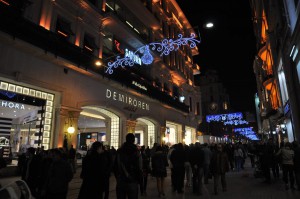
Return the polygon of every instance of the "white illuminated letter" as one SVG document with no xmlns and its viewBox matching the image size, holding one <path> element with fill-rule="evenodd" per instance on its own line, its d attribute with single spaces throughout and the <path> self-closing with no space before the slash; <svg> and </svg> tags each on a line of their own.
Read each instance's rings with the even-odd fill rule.
<svg viewBox="0 0 300 199">
<path fill-rule="evenodd" d="M 106 94 L 106 98 L 110 98 L 111 96 L 111 91 L 108 89 L 107 88 Z"/>
</svg>

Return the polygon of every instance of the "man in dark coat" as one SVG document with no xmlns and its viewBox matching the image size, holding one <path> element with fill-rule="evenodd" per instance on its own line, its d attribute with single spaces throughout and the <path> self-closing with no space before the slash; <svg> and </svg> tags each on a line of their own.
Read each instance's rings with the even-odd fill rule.
<svg viewBox="0 0 300 199">
<path fill-rule="evenodd" d="M 175 145 L 175 148 L 170 157 L 171 164 L 172 162 L 174 176 L 173 177 L 174 182 L 173 187 L 175 192 L 176 190 L 179 194 L 183 193 L 184 179 L 185 174 L 185 170 L 184 163 L 186 158 L 185 157 L 185 153 L 184 148 L 182 143 L 177 143 L 179 144 Z"/>
<path fill-rule="evenodd" d="M 67 160 L 63 158 L 63 152 L 56 148 L 53 152 L 53 160 L 49 168 L 48 174 L 45 185 L 45 189 L 44 198 L 47 199 L 65 199 L 67 198 L 68 186 L 69 183 L 73 177 L 73 174 L 72 169 L 70 165 Z"/>
<path fill-rule="evenodd" d="M 293 141 L 293 145 L 294 155 L 294 170 L 296 182 L 298 190 L 300 191 L 300 147 L 298 142 L 297 141 Z"/>
<path fill-rule="evenodd" d="M 71 145 L 69 150 L 68 153 L 68 161 L 69 161 L 71 166 L 74 173 L 76 173 L 76 149 L 72 146 L 74 145 Z"/>
<path fill-rule="evenodd" d="M 227 185 L 225 175 L 225 173 L 229 171 L 229 162 L 228 157 L 226 152 L 223 152 L 223 148 L 222 144 L 218 144 L 217 146 L 217 150 L 214 152 L 210 163 L 211 171 L 213 175 L 214 179 L 214 191 L 217 196 L 218 192 L 218 186 L 220 178 L 221 178 L 221 182 L 222 186 L 224 192 L 227 191 Z"/>
<path fill-rule="evenodd" d="M 262 150 L 262 163 L 261 161 L 263 172 L 264 172 L 265 180 L 264 182 L 270 184 L 271 182 L 270 168 L 271 168 L 273 163 L 274 157 L 275 147 L 272 138 L 269 138 L 268 142 L 265 144 Z"/>
<path fill-rule="evenodd" d="M 201 147 L 199 142 L 196 142 L 194 147 L 191 149 L 190 160 L 191 165 L 193 173 L 193 193 L 197 194 L 198 195 L 202 195 L 202 191 L 203 185 L 202 180 L 204 173 L 204 152 L 202 148 Z"/>
<path fill-rule="evenodd" d="M 105 187 L 107 187 L 106 183 L 109 183 L 107 179 L 109 178 L 110 172 L 110 168 L 111 164 L 109 159 L 104 150 L 103 143 L 97 141 L 93 143 L 89 152 L 84 158 L 82 164 L 82 169 L 80 177 L 83 179 L 79 194 L 79 199 L 96 198 L 102 199 L 105 191 Z"/>
<path fill-rule="evenodd" d="M 135 141 L 135 135 L 129 132 L 126 136 L 126 142 L 118 149 L 114 166 L 114 171 L 117 182 L 116 188 L 117 198 L 120 199 L 130 198 L 131 199 L 138 199 L 138 186 L 142 176 L 142 160 L 140 152 L 137 147 L 134 143 Z"/>
</svg>

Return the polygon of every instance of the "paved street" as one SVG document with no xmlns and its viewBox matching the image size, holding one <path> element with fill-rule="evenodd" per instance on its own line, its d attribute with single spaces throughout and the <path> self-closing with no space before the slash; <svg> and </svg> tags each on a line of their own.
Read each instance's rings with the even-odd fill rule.
<svg viewBox="0 0 300 199">
<path fill-rule="evenodd" d="M 293 199 L 300 198 L 300 191 L 294 190 L 285 190 L 284 184 L 281 179 L 272 182 L 272 184 L 266 184 L 262 182 L 264 180 L 261 178 L 254 178 L 253 173 L 253 169 L 250 167 L 247 159 L 245 170 L 241 172 L 229 172 L 227 175 L 228 191 L 224 192 L 220 191 L 218 195 L 214 195 L 213 190 L 213 184 L 211 179 L 208 185 L 204 185 L 203 194 L 200 198 L 208 198 L 229 199 L 272 199 Z M 166 181 L 166 198 L 178 199 L 185 198 L 199 198 L 199 197 L 192 194 L 192 187 L 186 187 L 183 194 L 173 193 L 171 189 L 170 182 L 170 174 L 169 172 Z M 68 199 L 76 199 L 78 194 L 81 183 L 79 176 L 81 170 L 79 166 L 76 174 L 70 184 L 69 187 Z M 143 198 L 158 198 L 158 194 L 156 188 L 155 178 L 149 176 L 148 183 L 147 196 L 143 196 Z M 110 198 L 116 198 L 115 189 L 115 180 L 113 175 L 110 179 Z M 5 184 L 19 178 L 17 177 L 13 177 L 11 178 L 4 178 L 0 179 L 1 184 Z"/>
</svg>

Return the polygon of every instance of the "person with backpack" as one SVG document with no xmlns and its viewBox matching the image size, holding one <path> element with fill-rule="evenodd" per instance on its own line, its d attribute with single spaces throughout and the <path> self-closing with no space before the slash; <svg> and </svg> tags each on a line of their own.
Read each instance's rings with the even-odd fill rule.
<svg viewBox="0 0 300 199">
<path fill-rule="evenodd" d="M 137 147 L 134 143 L 135 141 L 135 135 L 129 132 L 126 136 L 126 141 L 117 151 L 114 167 L 114 171 L 117 183 L 116 188 L 117 199 L 123 199 L 127 198 L 132 199 L 138 199 L 138 194 L 139 182 L 141 181 L 142 173 L 142 160 L 140 152 Z"/>
</svg>

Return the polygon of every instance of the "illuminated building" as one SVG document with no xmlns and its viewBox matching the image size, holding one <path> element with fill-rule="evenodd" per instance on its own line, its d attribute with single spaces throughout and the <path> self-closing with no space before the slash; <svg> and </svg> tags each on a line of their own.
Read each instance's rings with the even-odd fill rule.
<svg viewBox="0 0 300 199">
<path fill-rule="evenodd" d="M 283 141 L 287 141 L 291 142 L 300 139 L 300 86 L 299 82 L 300 78 L 300 66 L 298 50 L 299 48 L 299 27 L 300 23 L 298 19 L 299 8 L 299 1 L 292 0 L 274 1 L 251 0 L 254 31 L 256 36 L 258 53 L 253 63 L 254 72 L 256 76 L 258 93 L 256 99 L 259 132 L 264 138 L 275 137 L 278 142 Z"/>
<path fill-rule="evenodd" d="M 95 140 L 104 141 L 105 144 L 118 148 L 125 140 L 126 133 L 135 133 L 137 144 L 144 145 L 152 147 L 153 143 L 166 142 L 172 144 L 180 142 L 190 143 L 196 141 L 196 128 L 201 115 L 200 105 L 201 101 L 199 89 L 194 85 L 194 75 L 199 73 L 200 67 L 193 62 L 193 56 L 198 54 L 197 46 L 191 48 L 186 44 L 166 55 L 161 56 L 149 48 L 153 61 L 150 56 L 143 57 L 141 53 L 131 54 L 137 49 L 153 42 L 160 42 L 166 38 L 175 40 L 180 34 L 187 38 L 193 35 L 197 36 L 175 0 L 152 0 L 148 1 L 134 0 L 129 1 L 121 0 L 60 0 L 24 1 L 20 3 L 10 0 L 2 0 L 0 4 L 0 47 L 1 51 L 0 60 L 0 68 L 1 100 L 22 104 L 35 108 L 37 113 L 25 120 L 31 112 L 25 112 L 24 115 L 10 116 L 12 123 L 5 135 L 14 143 L 13 147 L 15 151 L 20 150 L 20 145 L 50 148 L 63 146 L 64 138 L 77 147 L 86 147 Z M 133 66 L 115 68 L 112 74 L 107 72 L 108 64 L 115 61 L 118 57 L 122 58 L 126 55 L 134 60 Z M 0 118 L 5 118 L 9 108 L 1 107 L 3 114 Z M 72 135 L 69 127 L 76 130 Z M 147 60 L 149 65 L 140 64 Z M 23 98 L 28 101 L 22 103 Z M 10 98 L 11 94 L 17 94 Z"/>
</svg>

